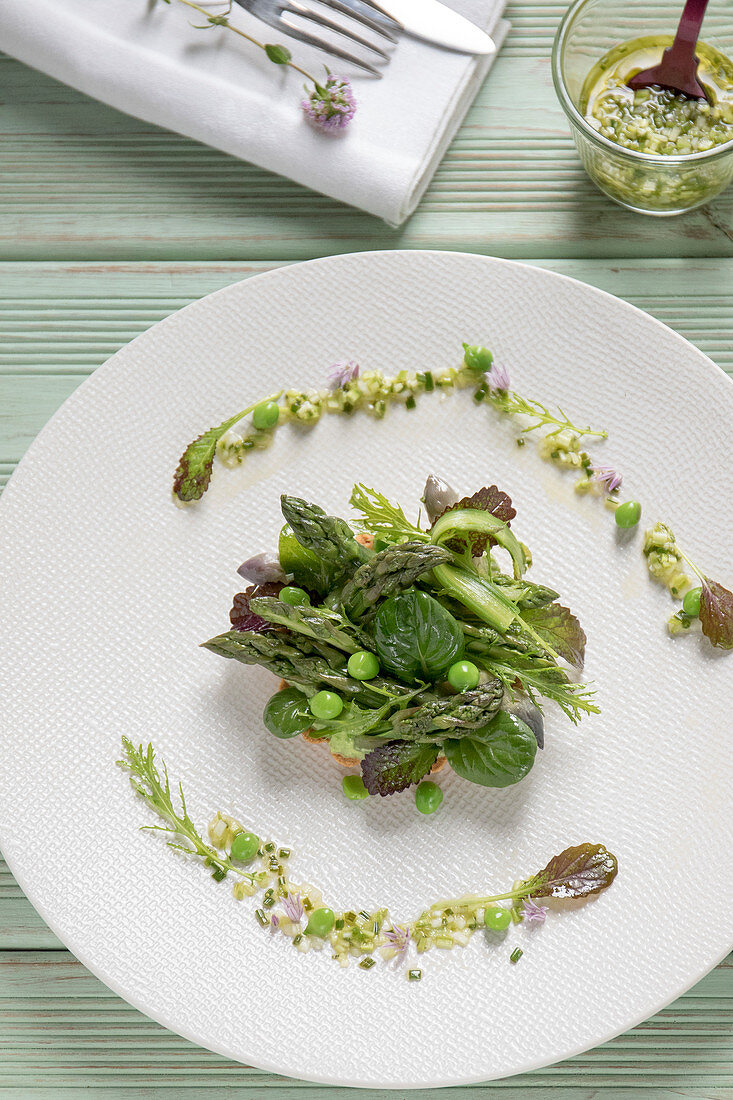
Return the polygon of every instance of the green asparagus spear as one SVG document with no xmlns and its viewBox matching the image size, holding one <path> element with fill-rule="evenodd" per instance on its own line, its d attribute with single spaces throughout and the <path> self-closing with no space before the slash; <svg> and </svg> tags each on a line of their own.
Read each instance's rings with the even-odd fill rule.
<svg viewBox="0 0 733 1100">
<path fill-rule="evenodd" d="M 295 606 L 287 604 L 273 597 L 258 597 L 250 601 L 250 607 L 253 612 L 269 622 L 286 626 L 292 631 L 329 644 L 347 653 L 352 653 L 365 647 L 366 636 L 356 627 L 336 612 L 325 611 L 320 608 L 305 604 Z"/>
<path fill-rule="evenodd" d="M 315 554 L 330 567 L 335 585 L 338 581 L 351 576 L 360 565 L 369 560 L 373 552 L 357 542 L 351 529 L 343 519 L 329 516 L 319 507 L 299 498 L 282 495 L 281 500 L 282 513 L 297 540 L 301 545 Z"/>
<path fill-rule="evenodd" d="M 357 620 L 364 616 L 380 600 L 411 587 L 419 577 L 436 566 L 452 560 L 452 554 L 444 548 L 429 544 L 414 541 L 388 547 L 377 553 L 367 562 L 359 568 L 344 588 L 342 594 L 343 605 L 350 618 Z"/>
<path fill-rule="evenodd" d="M 250 631 L 232 630 L 202 643 L 202 647 L 224 657 L 234 659 L 242 663 L 261 666 L 290 683 L 308 690 L 319 690 L 325 686 L 366 706 L 378 706 L 391 697 L 397 698 L 410 693 L 410 686 L 384 676 L 375 677 L 368 682 L 362 682 L 348 676 L 343 652 L 301 635 L 294 638 L 286 632 L 262 634 Z"/>
<path fill-rule="evenodd" d="M 484 726 L 500 708 L 504 692 L 504 684 L 497 678 L 475 689 L 452 696 L 422 702 L 420 706 L 397 712 L 392 718 L 394 737 L 401 740 L 420 741 L 441 741 L 446 737 L 460 737 Z"/>
</svg>

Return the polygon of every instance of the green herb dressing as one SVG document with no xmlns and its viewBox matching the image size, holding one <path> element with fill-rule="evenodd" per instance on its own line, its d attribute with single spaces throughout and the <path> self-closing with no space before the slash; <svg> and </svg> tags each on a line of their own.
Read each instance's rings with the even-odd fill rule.
<svg viewBox="0 0 733 1100">
<path fill-rule="evenodd" d="M 671 36 L 646 36 L 620 44 L 604 56 L 588 74 L 581 94 L 580 109 L 590 124 L 601 134 L 622 147 L 651 155 L 682 156 L 706 151 L 733 140 L 733 62 L 715 48 L 699 42 L 696 49 L 699 60 L 698 77 L 708 95 L 709 101 L 694 100 L 657 86 L 633 91 L 626 82 L 637 73 L 658 63 L 663 50 L 672 44 Z"/>
</svg>

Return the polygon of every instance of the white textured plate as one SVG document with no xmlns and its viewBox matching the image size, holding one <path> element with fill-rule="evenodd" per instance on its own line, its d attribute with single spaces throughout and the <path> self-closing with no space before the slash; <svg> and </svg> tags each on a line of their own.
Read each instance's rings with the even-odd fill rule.
<svg viewBox="0 0 733 1100">
<path fill-rule="evenodd" d="M 538 1067 L 602 1042 L 650 1015 L 694 983 L 723 956 L 731 941 L 733 820 L 730 813 L 732 660 L 693 638 L 670 640 L 664 627 L 673 603 L 645 574 L 640 530 L 622 538 L 600 502 L 574 495 L 573 478 L 541 462 L 533 446 L 515 447 L 513 427 L 461 397 L 425 396 L 415 411 L 393 410 L 384 421 L 330 419 L 308 434 L 288 428 L 236 473 L 219 469 L 202 505 L 183 511 L 170 502 L 170 477 L 183 446 L 204 428 L 277 387 L 319 385 L 333 360 L 354 357 L 365 368 L 439 368 L 459 360 L 461 340 L 487 343 L 508 367 L 516 389 L 610 430 L 593 452 L 625 473 L 624 493 L 643 500 L 646 520 L 665 519 L 709 575 L 731 583 L 733 535 L 730 447 L 733 386 L 707 358 L 663 325 L 595 289 L 532 267 L 467 255 L 404 252 L 345 256 L 287 268 L 225 289 L 165 320 L 118 353 L 73 395 L 32 446 L 4 494 L 0 516 L 0 619 L 3 623 L 0 836 L 9 865 L 39 912 L 74 953 L 113 989 L 161 1023 L 222 1054 L 275 1071 L 324 1082 L 402 1088 L 477 1081 Z M 410 795 L 352 803 L 341 796 L 339 770 L 324 750 L 270 738 L 259 719 L 273 679 L 197 648 L 198 642 L 225 628 L 239 561 L 272 544 L 279 527 L 278 495 L 288 489 L 345 515 L 352 481 L 375 485 L 413 511 L 430 470 L 466 491 L 494 481 L 510 493 L 520 511 L 513 527 L 534 551 L 536 578 L 557 586 L 582 619 L 589 637 L 587 675 L 596 682 L 602 714 L 574 728 L 559 714 L 548 718 L 547 747 L 521 786 L 492 792 L 443 774 L 445 801 L 436 817 L 421 818 Z M 325 953 L 302 956 L 258 927 L 252 908 L 137 825 L 151 818 L 114 765 L 122 735 L 154 743 L 187 791 L 192 817 L 203 825 L 218 807 L 293 847 L 293 875 L 318 884 L 338 907 L 386 905 L 404 919 L 441 895 L 506 888 L 571 843 L 603 841 L 619 858 L 620 874 L 610 891 L 535 930 L 514 927 L 500 946 L 476 936 L 468 949 L 425 955 L 420 985 L 384 967 L 341 970 Z M 508 964 L 515 943 L 525 948 L 520 965 Z"/>
</svg>

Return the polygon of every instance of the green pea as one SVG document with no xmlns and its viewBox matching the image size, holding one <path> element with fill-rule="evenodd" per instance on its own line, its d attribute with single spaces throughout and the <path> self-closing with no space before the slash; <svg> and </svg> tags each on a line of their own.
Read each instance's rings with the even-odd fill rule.
<svg viewBox="0 0 733 1100">
<path fill-rule="evenodd" d="M 456 662 L 450 666 L 447 676 L 449 682 L 454 689 L 461 692 L 475 688 L 479 681 L 479 669 L 472 661 L 462 660 Z"/>
<path fill-rule="evenodd" d="M 511 913 L 509 909 L 502 907 L 495 907 L 491 906 L 486 908 L 484 916 L 484 922 L 487 928 L 493 931 L 502 931 L 506 930 L 511 922 Z"/>
<path fill-rule="evenodd" d="M 689 590 L 685 595 L 683 599 L 683 610 L 685 614 L 692 618 L 698 617 L 700 612 L 700 607 L 702 587 L 696 587 Z"/>
<path fill-rule="evenodd" d="M 487 372 L 491 369 L 493 361 L 493 355 L 487 348 L 480 346 L 473 346 L 464 344 L 464 360 L 467 366 L 471 369 L 478 372 L 483 373 Z"/>
<path fill-rule="evenodd" d="M 310 605 L 310 598 L 307 592 L 302 588 L 295 586 L 286 586 L 281 589 L 278 599 L 287 604 L 293 606 Z"/>
<path fill-rule="evenodd" d="M 230 853 L 233 859 L 243 862 L 247 862 L 253 859 L 258 853 L 260 846 L 260 838 L 251 832 L 243 831 L 236 834 L 231 843 Z"/>
<path fill-rule="evenodd" d="M 348 799 L 353 800 L 363 800 L 370 796 L 361 777 L 361 775 L 346 775 L 342 780 L 342 786 L 343 792 Z"/>
<path fill-rule="evenodd" d="M 311 914 L 307 925 L 305 931 L 307 935 L 312 935 L 320 938 L 324 938 L 330 933 L 333 928 L 335 920 L 335 913 L 329 908 L 323 907 L 314 910 Z"/>
<path fill-rule="evenodd" d="M 441 788 L 435 783 L 428 780 L 420 783 L 417 788 L 415 797 L 416 801 L 416 806 L 419 812 L 426 815 L 434 813 L 440 805 L 443 799 L 443 794 Z"/>
<path fill-rule="evenodd" d="M 354 653 L 350 656 L 347 665 L 348 674 L 355 679 L 362 681 L 368 680 L 373 678 L 379 673 L 379 663 L 377 657 L 371 652 L 362 650 Z"/>
<path fill-rule="evenodd" d="M 621 528 L 626 529 L 635 527 L 639 522 L 642 513 L 641 504 L 637 501 L 627 501 L 617 506 L 615 513 L 615 520 L 617 525 Z"/>
<path fill-rule="evenodd" d="M 268 401 L 260 404 L 255 407 L 252 414 L 252 418 L 253 426 L 258 430 L 265 431 L 275 427 L 279 421 L 280 411 L 279 407 L 275 401 Z"/>
<path fill-rule="evenodd" d="M 329 720 L 337 718 L 343 710 L 343 702 L 339 695 L 331 691 L 321 690 L 309 699 L 309 704 L 311 712 L 317 719 L 325 720 Z"/>
</svg>

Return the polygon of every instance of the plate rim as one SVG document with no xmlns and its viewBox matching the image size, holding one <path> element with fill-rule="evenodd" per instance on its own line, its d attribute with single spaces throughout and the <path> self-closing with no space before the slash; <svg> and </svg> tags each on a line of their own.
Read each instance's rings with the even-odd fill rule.
<svg viewBox="0 0 733 1100">
<path fill-rule="evenodd" d="M 165 1012 L 151 1011 L 144 997 L 126 993 L 117 979 L 106 976 L 103 964 L 87 961 L 83 944 L 78 950 L 73 936 L 60 935 L 54 917 L 47 912 L 44 902 L 34 899 L 35 888 L 25 882 L 25 873 L 5 854 L 5 861 L 30 903 L 69 953 L 110 990 L 138 1011 L 168 1030 L 203 1048 L 243 1065 L 249 1065 L 267 1072 L 318 1084 L 368 1089 L 411 1090 L 467 1085 L 507 1079 L 563 1062 L 604 1044 L 638 1026 L 681 997 L 723 961 L 733 948 L 733 939 L 712 962 L 704 960 L 691 979 L 670 997 L 665 995 L 621 1028 L 616 1027 L 589 1042 L 584 1041 L 556 1058 L 549 1060 L 544 1056 L 527 1060 L 515 1070 L 490 1075 L 442 1076 L 420 1084 L 407 1081 L 354 1082 L 346 1076 L 342 1077 L 286 1071 L 264 1058 L 245 1062 L 224 1043 L 202 1042 L 193 1030 L 168 1022 Z M 634 311 L 694 351 L 706 365 L 710 377 L 721 376 L 733 387 L 733 379 L 702 350 L 667 324 L 619 296 L 569 275 L 528 262 L 485 255 L 481 253 L 438 249 L 380 249 L 346 253 L 293 262 L 239 279 L 192 301 L 157 321 L 118 349 L 81 382 L 37 433 L 14 470 L 0 498 L 0 523 L 4 517 L 3 500 L 23 490 L 14 487 L 24 480 L 16 476 L 58 418 L 103 374 L 118 367 L 117 360 L 152 331 L 173 321 L 188 310 L 255 280 L 278 278 L 285 272 L 368 257 L 446 256 L 469 258 L 477 263 L 524 268 L 539 272 L 551 282 L 558 278 Z M 0 823 L 0 849 L 5 827 Z"/>
</svg>

